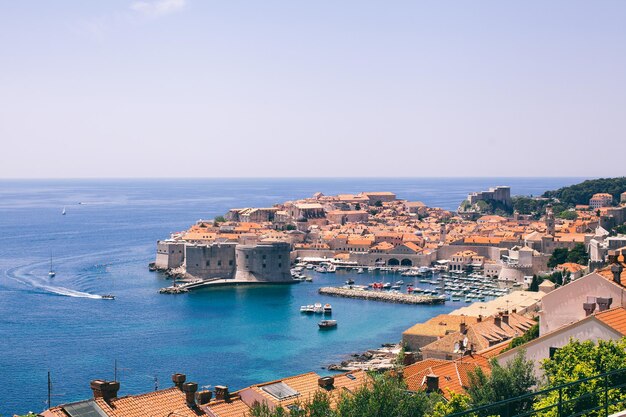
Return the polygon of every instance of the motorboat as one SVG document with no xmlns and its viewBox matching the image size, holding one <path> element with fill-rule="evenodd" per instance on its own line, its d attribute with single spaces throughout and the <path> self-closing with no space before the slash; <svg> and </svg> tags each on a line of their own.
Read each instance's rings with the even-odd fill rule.
<svg viewBox="0 0 626 417">
<path fill-rule="evenodd" d="M 115 296 L 111 294 L 104 294 L 106 295 L 101 295 L 101 298 L 104 300 L 114 300 L 115 298 Z"/>
<path fill-rule="evenodd" d="M 364 272 L 364 268 L 360 268 L 357 270 L 357 274 L 363 274 Z"/>
<path fill-rule="evenodd" d="M 322 314 L 324 310 L 323 309 L 322 304 L 318 302 L 314 304 L 314 311 L 312 311 L 316 314 Z"/>
<path fill-rule="evenodd" d="M 352 285 L 356 282 L 352 279 L 349 279 L 345 281 L 345 284 L 348 285 Z"/>
<path fill-rule="evenodd" d="M 329 329 L 336 328 L 337 326 L 337 321 L 335 320 L 323 320 L 319 322 L 318 325 L 320 329 Z"/>
<path fill-rule="evenodd" d="M 382 287 L 384 289 L 390 289 L 391 287 L 391 283 L 387 282 L 383 284 Z"/>
<path fill-rule="evenodd" d="M 332 308 L 331 304 L 327 303 L 325 305 L 324 303 L 323 310 L 324 314 L 332 314 Z"/>
<path fill-rule="evenodd" d="M 336 266 L 332 264 L 331 264 L 326 268 L 326 272 L 331 273 L 335 273 L 336 271 Z"/>
</svg>

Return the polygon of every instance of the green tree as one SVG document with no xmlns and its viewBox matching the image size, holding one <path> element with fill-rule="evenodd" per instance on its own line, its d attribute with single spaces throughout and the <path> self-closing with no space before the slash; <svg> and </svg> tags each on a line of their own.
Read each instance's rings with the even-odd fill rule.
<svg viewBox="0 0 626 417">
<path fill-rule="evenodd" d="M 224 216 L 218 216 L 213 220 L 218 223 L 226 222 L 226 220 Z"/>
<path fill-rule="evenodd" d="M 567 261 L 570 262 L 577 263 L 582 265 L 586 265 L 589 261 L 589 257 L 585 247 L 583 243 L 577 243 L 569 252 L 567 256 Z"/>
<path fill-rule="evenodd" d="M 383 207 L 383 204 L 381 200 L 377 200 L 374 205 L 376 207 Z"/>
<path fill-rule="evenodd" d="M 578 218 L 578 213 L 577 215 L 576 211 L 568 210 L 564 210 L 559 213 L 557 217 L 568 220 L 574 220 Z"/>
<path fill-rule="evenodd" d="M 356 203 L 355 206 L 355 210 L 357 211 L 361 210 L 361 205 L 358 203 Z"/>
<path fill-rule="evenodd" d="M 555 271 L 550 275 L 549 280 L 556 284 L 558 286 L 562 286 L 563 284 L 563 275 L 561 271 Z"/>
<path fill-rule="evenodd" d="M 471 398 L 468 396 L 463 394 L 451 393 L 450 401 L 442 401 L 438 402 L 434 405 L 433 410 L 429 417 L 445 417 L 449 415 L 454 413 L 458 413 L 470 409 L 471 405 Z"/>
<path fill-rule="evenodd" d="M 567 262 L 567 260 L 569 252 L 567 248 L 556 248 L 553 252 L 551 256 L 548 261 L 548 267 L 553 268 L 560 264 Z"/>
<path fill-rule="evenodd" d="M 542 365 L 547 381 L 543 388 L 548 389 L 603 373 L 624 368 L 626 361 L 626 338 L 617 341 L 609 340 L 599 340 L 597 344 L 590 341 L 584 341 L 572 340 L 566 345 L 556 351 L 552 358 L 544 360 Z M 603 377 L 568 386 L 560 390 L 552 391 L 533 406 L 537 410 L 558 404 L 560 395 L 563 401 L 561 415 L 572 415 L 578 412 L 604 404 Z M 609 402 L 626 401 L 626 393 L 623 389 L 615 388 L 608 390 Z M 608 378 L 609 385 L 614 386 L 626 383 L 626 375 L 620 373 Z M 538 414 L 548 417 L 558 416 L 557 406 Z M 623 410 L 623 403 L 609 407 L 609 414 Z"/>
<path fill-rule="evenodd" d="M 525 353 L 522 349 L 513 359 L 502 367 L 494 358 L 491 362 L 491 372 L 488 377 L 480 367 L 469 373 L 469 385 L 467 392 L 471 399 L 473 406 L 481 406 L 516 397 L 532 392 L 532 388 L 539 382 L 534 374 L 533 362 L 525 359 Z M 495 407 L 489 410 L 485 415 L 502 415 L 507 409 L 511 416 L 528 410 L 533 406 L 530 400 L 521 400 L 509 404 L 504 408 Z"/>
<path fill-rule="evenodd" d="M 402 380 L 387 374 L 374 376 L 373 381 L 369 386 L 364 386 L 358 389 L 352 394 L 344 394 L 337 405 L 338 416 L 343 417 L 420 417 L 432 412 L 434 404 L 442 400 L 441 396 L 435 393 L 428 394 L 422 391 L 411 393 L 406 390 L 406 386 Z"/>
<path fill-rule="evenodd" d="M 529 286 L 528 291 L 537 292 L 539 291 L 539 286 L 543 280 L 544 279 L 541 279 L 535 274 L 532 279 L 531 283 Z"/>
</svg>

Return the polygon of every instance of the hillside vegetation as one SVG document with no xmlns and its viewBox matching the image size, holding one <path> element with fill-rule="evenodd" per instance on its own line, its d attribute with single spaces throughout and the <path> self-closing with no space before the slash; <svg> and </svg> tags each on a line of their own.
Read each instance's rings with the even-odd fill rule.
<svg viewBox="0 0 626 417">
<path fill-rule="evenodd" d="M 592 180 L 588 180 L 581 183 L 566 187 L 553 191 L 546 191 L 542 196 L 548 198 L 556 198 L 566 205 L 573 206 L 579 204 L 588 204 L 591 197 L 597 193 L 608 193 L 612 195 L 615 203 L 619 202 L 620 194 L 626 190 L 626 177 L 619 177 L 615 178 L 603 178 Z"/>
</svg>

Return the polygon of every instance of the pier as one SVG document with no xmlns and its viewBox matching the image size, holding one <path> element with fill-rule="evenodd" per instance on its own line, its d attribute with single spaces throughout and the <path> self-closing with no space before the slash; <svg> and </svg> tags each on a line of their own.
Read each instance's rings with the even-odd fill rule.
<svg viewBox="0 0 626 417">
<path fill-rule="evenodd" d="M 405 294 L 382 291 L 376 291 L 360 290 L 338 287 L 323 287 L 318 290 L 319 294 L 342 297 L 349 298 L 369 300 L 408 304 L 444 304 L 446 300 L 442 297 L 432 296 L 422 296 Z"/>
</svg>

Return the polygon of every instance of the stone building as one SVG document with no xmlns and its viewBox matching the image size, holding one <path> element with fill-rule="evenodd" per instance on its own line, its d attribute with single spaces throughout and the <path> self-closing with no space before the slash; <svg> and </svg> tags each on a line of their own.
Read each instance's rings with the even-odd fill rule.
<svg viewBox="0 0 626 417">
<path fill-rule="evenodd" d="M 485 191 L 470 193 L 467 198 L 468 202 L 472 205 L 477 203 L 479 201 L 491 202 L 492 201 L 501 203 L 508 207 L 512 206 L 511 194 L 509 186 L 497 186 L 488 190 L 490 191 Z"/>
<path fill-rule="evenodd" d="M 589 202 L 589 206 L 594 210 L 602 207 L 607 207 L 612 205 L 613 199 L 613 195 L 606 193 L 598 193 L 593 195 Z"/>
</svg>

